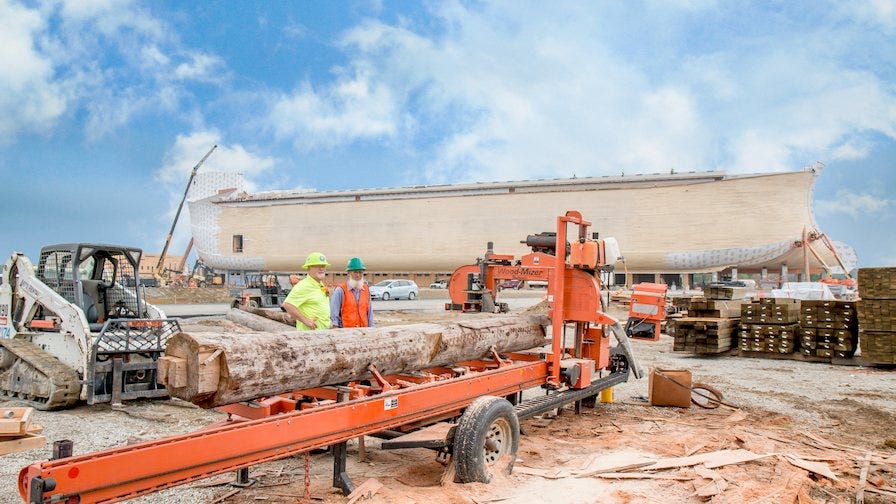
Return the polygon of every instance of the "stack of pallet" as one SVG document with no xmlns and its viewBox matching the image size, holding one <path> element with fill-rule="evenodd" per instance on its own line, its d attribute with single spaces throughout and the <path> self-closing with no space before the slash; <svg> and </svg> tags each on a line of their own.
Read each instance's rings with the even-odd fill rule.
<svg viewBox="0 0 896 504">
<path fill-rule="evenodd" d="M 800 352 L 807 356 L 823 358 L 851 358 L 857 349 L 858 333 L 856 303 L 848 301 L 818 300 L 802 301 L 800 319 Z"/>
<path fill-rule="evenodd" d="M 797 349 L 798 325 L 800 310 L 800 300 L 787 298 L 765 298 L 742 306 L 739 336 L 739 348 L 741 352 L 751 352 L 785 354 L 791 354 Z"/>
<path fill-rule="evenodd" d="M 673 350 L 705 354 L 716 354 L 730 350 L 739 320 L 741 305 L 749 302 L 744 300 L 693 298 L 688 299 L 687 316 L 668 321 L 674 337 Z"/>
<path fill-rule="evenodd" d="M 865 360 L 879 364 L 896 364 L 896 268 L 860 268 L 858 275 L 858 285 L 862 300 L 857 303 L 858 309 L 859 332 L 862 356 Z"/>
<path fill-rule="evenodd" d="M 46 441 L 44 436 L 39 434 L 43 431 L 39 425 L 32 423 L 33 408 L 25 407 L 5 407 L 0 409 L 0 456 L 15 452 L 25 451 L 43 447 Z"/>
</svg>

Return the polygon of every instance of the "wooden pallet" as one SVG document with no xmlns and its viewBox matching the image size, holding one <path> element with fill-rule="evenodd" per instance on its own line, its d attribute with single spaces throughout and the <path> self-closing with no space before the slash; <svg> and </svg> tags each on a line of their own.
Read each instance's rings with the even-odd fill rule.
<svg viewBox="0 0 896 504">
<path fill-rule="evenodd" d="M 32 422 L 33 408 L 27 407 L 0 408 L 0 456 L 11 453 L 30 450 L 43 447 L 46 442 L 45 436 L 41 435 L 42 427 Z"/>
</svg>

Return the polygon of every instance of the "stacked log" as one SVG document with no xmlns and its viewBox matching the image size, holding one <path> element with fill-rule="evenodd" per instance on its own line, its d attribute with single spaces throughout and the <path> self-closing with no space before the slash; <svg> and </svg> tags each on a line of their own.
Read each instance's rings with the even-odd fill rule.
<svg viewBox="0 0 896 504">
<path fill-rule="evenodd" d="M 856 303 L 848 301 L 824 300 L 811 300 L 801 302 L 800 325 L 800 352 L 808 356 L 824 358 L 852 358 L 857 348 L 858 338 L 858 329 Z"/>
<path fill-rule="evenodd" d="M 444 325 L 434 324 L 417 324 L 401 326 L 305 331 L 289 330 L 272 333 L 242 334 L 200 333 L 195 334 L 179 333 L 170 338 L 165 355 L 159 361 L 159 382 L 166 386 L 170 395 L 204 407 L 213 407 L 311 388 L 370 378 L 369 366 L 373 364 L 384 375 L 415 371 L 489 356 L 492 349 L 500 353 L 526 350 L 544 345 L 548 317 L 537 315 L 487 316 Z"/>
<path fill-rule="evenodd" d="M 687 316 L 667 321 L 674 339 L 673 350 L 704 354 L 716 354 L 725 352 L 731 349 L 739 320 L 741 305 L 748 302 L 743 300 L 724 300 L 700 298 L 688 298 L 687 303 Z"/>
<path fill-rule="evenodd" d="M 864 359 L 877 364 L 896 364 L 896 268 L 860 268 L 858 274 L 858 287 L 862 299 L 857 304 L 857 310 L 859 326 L 859 337 L 861 352 Z"/>
<path fill-rule="evenodd" d="M 798 325 L 800 310 L 800 300 L 787 298 L 764 298 L 742 306 L 741 319 L 739 334 L 739 348 L 741 352 L 752 352 L 782 354 L 792 354 L 798 347 Z"/>
</svg>

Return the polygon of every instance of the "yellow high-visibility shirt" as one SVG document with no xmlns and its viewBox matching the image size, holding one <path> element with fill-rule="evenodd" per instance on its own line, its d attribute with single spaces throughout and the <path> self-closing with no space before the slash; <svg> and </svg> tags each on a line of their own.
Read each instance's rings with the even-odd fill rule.
<svg viewBox="0 0 896 504">
<path fill-rule="evenodd" d="M 306 277 L 297 283 L 290 291 L 284 302 L 295 306 L 304 316 L 312 318 L 316 324 L 316 329 L 326 329 L 330 328 L 330 304 L 328 296 L 329 294 L 326 286 L 317 281 L 311 277 L 306 275 Z M 300 330 L 309 330 L 310 328 L 303 324 L 300 320 L 296 320 L 296 328 Z"/>
</svg>

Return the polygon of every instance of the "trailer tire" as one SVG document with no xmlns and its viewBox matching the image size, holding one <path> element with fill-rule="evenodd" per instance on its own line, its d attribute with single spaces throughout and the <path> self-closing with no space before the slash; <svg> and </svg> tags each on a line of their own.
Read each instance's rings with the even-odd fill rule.
<svg viewBox="0 0 896 504">
<path fill-rule="evenodd" d="M 465 411 L 458 421 L 453 440 L 453 452 L 457 481 L 461 483 L 483 482 L 488 483 L 496 473 L 510 474 L 515 461 L 519 443 L 519 422 L 513 407 L 506 399 L 492 396 L 484 396 L 475 400 Z"/>
</svg>

